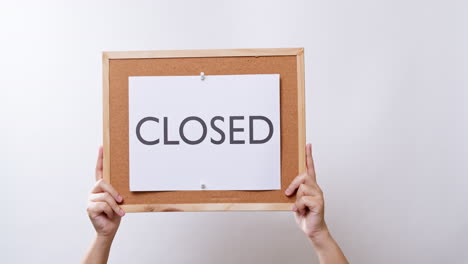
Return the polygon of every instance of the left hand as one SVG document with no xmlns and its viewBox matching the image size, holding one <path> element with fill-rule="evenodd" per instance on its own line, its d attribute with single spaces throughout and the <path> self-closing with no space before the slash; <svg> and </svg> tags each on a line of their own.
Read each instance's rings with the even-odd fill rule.
<svg viewBox="0 0 468 264">
<path fill-rule="evenodd" d="M 306 172 L 296 177 L 292 182 L 285 192 L 287 196 L 291 196 L 297 191 L 296 200 L 293 209 L 296 221 L 300 229 L 312 240 L 320 235 L 328 232 L 327 226 L 324 219 L 324 204 L 323 193 L 316 181 L 316 177 L 312 153 L 311 145 L 307 143 L 306 150 Z"/>
</svg>

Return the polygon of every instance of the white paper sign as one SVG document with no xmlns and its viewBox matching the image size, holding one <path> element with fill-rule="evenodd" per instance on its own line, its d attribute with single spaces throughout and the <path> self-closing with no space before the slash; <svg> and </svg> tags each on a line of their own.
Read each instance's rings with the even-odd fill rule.
<svg viewBox="0 0 468 264">
<path fill-rule="evenodd" d="M 131 191 L 205 190 L 270 190 L 281 189 L 280 172 L 280 89 L 278 74 L 242 75 L 206 76 L 203 81 L 200 76 L 145 76 L 129 77 L 129 174 Z"/>
</svg>

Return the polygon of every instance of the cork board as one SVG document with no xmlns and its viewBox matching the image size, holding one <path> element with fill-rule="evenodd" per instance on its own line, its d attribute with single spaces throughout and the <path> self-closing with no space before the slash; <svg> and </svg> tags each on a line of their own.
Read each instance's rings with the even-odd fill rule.
<svg viewBox="0 0 468 264">
<path fill-rule="evenodd" d="M 303 48 L 288 48 L 286 49 L 259 49 L 211 50 L 152 51 L 112 52 L 103 52 L 104 163 L 104 179 L 112 184 L 124 199 L 122 207 L 126 212 L 174 211 L 218 211 L 241 210 L 290 210 L 295 197 L 285 197 L 284 192 L 294 177 L 305 170 L 305 138 L 304 71 Z M 128 119 L 128 76 L 172 76 L 199 75 L 201 71 L 208 75 L 271 74 L 280 74 L 280 108 L 281 130 L 281 190 L 255 191 L 173 191 L 131 192 L 129 186 L 129 150 Z"/>
</svg>

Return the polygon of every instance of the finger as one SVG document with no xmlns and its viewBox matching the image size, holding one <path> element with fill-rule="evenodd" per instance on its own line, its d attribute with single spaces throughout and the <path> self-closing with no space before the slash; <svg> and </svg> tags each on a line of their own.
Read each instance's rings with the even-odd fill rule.
<svg viewBox="0 0 468 264">
<path fill-rule="evenodd" d="M 285 193 L 288 196 L 292 195 L 296 189 L 300 186 L 300 184 L 304 183 L 305 179 L 305 174 L 301 174 L 301 175 L 296 176 L 286 190 Z"/>
<path fill-rule="evenodd" d="M 307 144 L 306 147 L 306 164 L 308 177 L 309 175 L 313 181 L 314 182 L 316 182 L 316 177 L 314 165 L 312 154 L 312 148 L 311 144 Z"/>
<path fill-rule="evenodd" d="M 123 216 L 126 214 L 125 213 L 119 206 L 116 201 L 109 193 L 105 192 L 101 193 L 91 194 L 90 199 L 90 201 L 95 202 L 105 202 L 112 208 L 115 213 L 121 216 Z"/>
<path fill-rule="evenodd" d="M 296 200 L 295 205 L 298 213 L 304 215 L 307 211 L 307 210 L 314 213 L 318 213 L 322 211 L 323 207 L 323 201 L 324 200 L 319 197 L 309 196 L 304 196 L 300 199 Z"/>
<path fill-rule="evenodd" d="M 291 196 L 301 184 L 311 184 L 313 180 L 304 173 L 302 174 L 295 177 L 297 178 L 294 179 L 286 190 L 285 193 L 287 196 Z"/>
<path fill-rule="evenodd" d="M 297 207 L 294 203 L 292 209 L 294 212 L 298 212 L 298 211 Z"/>
<path fill-rule="evenodd" d="M 298 200 L 302 198 L 304 196 L 321 196 L 322 194 L 321 190 L 320 189 L 317 185 L 311 185 L 301 184 L 298 189 L 296 199 Z"/>
<path fill-rule="evenodd" d="M 101 179 L 97 181 L 91 192 L 91 193 L 95 193 L 108 192 L 116 201 L 120 203 L 123 199 L 115 189 L 109 184 L 102 179 Z"/>
<path fill-rule="evenodd" d="M 111 219 L 113 218 L 113 211 L 109 205 L 105 202 L 90 202 L 88 206 L 88 213 L 91 218 L 94 218 L 102 214 L 102 213 L 106 214 L 107 217 Z"/>
<path fill-rule="evenodd" d="M 95 174 L 96 181 L 103 178 L 103 148 L 101 145 L 99 148 L 97 161 L 96 165 Z"/>
</svg>

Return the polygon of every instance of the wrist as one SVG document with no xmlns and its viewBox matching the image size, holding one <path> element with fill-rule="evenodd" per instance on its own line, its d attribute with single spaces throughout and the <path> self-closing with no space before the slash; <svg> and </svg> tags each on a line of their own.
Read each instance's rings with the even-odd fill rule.
<svg viewBox="0 0 468 264">
<path fill-rule="evenodd" d="M 113 235 L 108 235 L 96 234 L 95 241 L 98 244 L 104 245 L 108 245 L 112 244 L 115 234 Z"/>
<path fill-rule="evenodd" d="M 108 258 L 112 243 L 113 239 L 113 236 L 104 235 L 100 234 L 97 233 L 93 241 L 92 242 L 90 247 L 84 258 L 82 263 L 107 263 Z"/>
<path fill-rule="evenodd" d="M 322 248 L 328 244 L 333 241 L 333 239 L 326 225 L 321 230 L 308 234 L 308 238 L 312 244 L 314 248 L 318 249 Z"/>
</svg>

